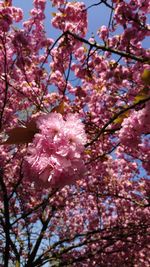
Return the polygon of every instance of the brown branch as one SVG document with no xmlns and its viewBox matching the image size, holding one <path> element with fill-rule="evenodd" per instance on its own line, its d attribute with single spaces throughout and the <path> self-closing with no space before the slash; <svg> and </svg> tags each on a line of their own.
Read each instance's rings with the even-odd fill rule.
<svg viewBox="0 0 150 267">
<path fill-rule="evenodd" d="M 114 147 L 113 146 L 111 150 L 104 153 L 95 157 L 96 158 L 93 158 L 86 162 L 85 165 L 90 164 L 90 163 L 100 159 L 101 160 L 103 160 L 105 156 L 106 156 L 112 153 L 120 144 L 119 142 L 118 145 L 117 143 Z"/>
<path fill-rule="evenodd" d="M 5 220 L 4 225 L 5 238 L 6 238 L 5 242 L 4 259 L 4 266 L 7 267 L 9 266 L 10 247 L 10 221 L 9 206 L 9 202 L 8 198 L 7 189 L 3 179 L 3 171 L 1 167 L 0 170 L 0 185 L 3 199 L 4 207 L 4 216 Z"/>
<path fill-rule="evenodd" d="M 5 45 L 4 40 L 1 38 L 4 49 L 4 74 L 5 90 L 4 99 L 2 107 L 0 114 L 0 130 L 2 127 L 2 121 L 5 108 L 6 104 L 7 104 L 8 88 L 9 88 L 8 85 L 7 69 L 7 51 Z"/>
<path fill-rule="evenodd" d="M 53 265 L 53 261 L 58 261 L 59 266 L 67 266 L 75 262 L 88 259 L 90 254 L 86 254 L 78 258 L 72 258 L 69 262 L 63 261 L 62 262 L 61 256 L 77 248 L 79 248 L 83 246 L 88 244 L 102 241 L 107 241 L 106 246 L 105 244 L 100 246 L 100 250 L 92 251 L 91 253 L 91 257 L 93 257 L 99 253 L 105 253 L 105 249 L 113 245 L 119 240 L 123 242 L 128 242 L 127 239 L 129 237 L 133 237 L 133 242 L 135 242 L 135 237 L 140 233 L 141 235 L 141 231 L 146 234 L 146 230 L 149 228 L 149 224 L 143 225 L 143 223 L 138 225 L 129 223 L 126 227 L 122 226 L 119 229 L 118 226 L 114 226 L 113 228 L 109 228 L 99 229 L 80 234 L 75 235 L 73 238 L 64 239 L 57 242 L 53 245 L 44 253 L 42 257 L 40 256 L 33 264 L 33 266 L 41 266 L 47 262 L 51 262 L 51 263 L 53 267 L 56 265 Z M 52 251 L 51 250 L 64 243 L 65 244 L 63 249 L 59 252 L 50 252 Z M 70 242 L 75 242 L 75 240 L 81 238 L 79 237 L 86 238 L 86 239 L 81 240 L 77 240 L 80 242 L 70 245 L 72 246 L 67 246 L 67 242 L 72 243 Z M 95 234 L 102 234 L 101 236 L 96 237 L 92 236 Z M 104 233 L 105 233 L 107 234 L 105 236 Z"/>
<path fill-rule="evenodd" d="M 51 52 L 59 40 L 64 36 L 66 35 L 64 33 L 60 35 L 49 49 L 48 48 L 47 54 L 44 60 L 41 65 L 41 69 L 43 67 L 47 60 Z"/>
<path fill-rule="evenodd" d="M 11 247 L 15 255 L 18 262 L 20 262 L 20 255 L 17 249 L 17 248 L 11 238 L 9 238 L 10 244 Z M 0 217 L 0 221 L 2 226 L 5 232 L 5 224 L 2 217 Z"/>
<path fill-rule="evenodd" d="M 130 202 L 136 205 L 141 207 L 142 208 L 146 208 L 150 205 L 148 204 L 141 203 L 130 197 L 126 197 L 121 195 L 108 193 L 108 194 L 106 193 L 102 194 L 98 193 L 98 197 L 104 198 L 106 197 L 110 197 L 112 198 L 125 200 Z"/>
<path fill-rule="evenodd" d="M 45 199 L 40 203 L 33 208 L 31 209 L 30 210 L 19 217 L 13 222 L 12 221 L 11 226 L 15 225 L 19 220 L 24 219 L 28 217 L 33 213 L 41 208 L 45 208 L 46 204 L 47 205 L 50 198 L 50 197 L 54 196 L 54 195 L 57 191 L 59 189 L 54 190 L 52 193 L 49 193 L 46 199 Z"/>
<path fill-rule="evenodd" d="M 123 51 L 117 50 L 107 46 L 101 45 L 95 42 L 91 42 L 71 32 L 67 31 L 63 34 L 65 35 L 69 35 L 73 37 L 79 41 L 84 43 L 88 45 L 93 48 L 97 48 L 98 50 L 107 51 L 111 53 L 116 54 L 123 57 L 128 59 L 132 59 L 139 62 L 149 62 L 149 58 L 144 57 L 146 58 L 139 57 L 130 53 L 125 52 Z"/>
<path fill-rule="evenodd" d="M 29 256 L 27 264 L 26 263 L 25 267 L 29 267 L 34 266 L 33 263 L 36 256 L 38 250 L 43 239 L 44 234 L 47 229 L 48 225 L 50 221 L 51 217 L 49 216 L 45 222 L 44 221 L 43 226 L 39 235 L 37 239 L 33 249 L 30 255 Z"/>
</svg>

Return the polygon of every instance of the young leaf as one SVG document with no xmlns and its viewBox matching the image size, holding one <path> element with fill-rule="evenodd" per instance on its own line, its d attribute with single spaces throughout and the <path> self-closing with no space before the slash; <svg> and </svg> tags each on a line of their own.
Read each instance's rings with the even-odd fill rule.
<svg viewBox="0 0 150 267">
<path fill-rule="evenodd" d="M 145 88 L 139 92 L 135 97 L 133 103 L 136 104 L 140 101 L 146 99 L 148 96 L 148 91 L 150 91 L 146 88 Z"/>
<path fill-rule="evenodd" d="M 8 136 L 8 139 L 4 142 L 1 144 L 23 144 L 32 142 L 33 139 L 36 132 L 37 134 L 38 130 L 36 127 L 36 126 L 35 122 L 31 122 L 27 124 L 27 127 L 17 127 L 7 132 Z"/>
<path fill-rule="evenodd" d="M 117 117 L 114 121 L 114 124 L 122 124 L 123 120 L 129 116 L 129 111 L 127 111 Z"/>
<path fill-rule="evenodd" d="M 145 69 L 142 74 L 141 77 L 142 81 L 147 85 L 150 85 L 150 69 Z"/>
<path fill-rule="evenodd" d="M 62 114 L 64 113 L 64 108 L 65 104 L 64 106 L 64 101 L 61 101 L 60 104 L 52 109 L 51 112 L 56 112 Z"/>
</svg>

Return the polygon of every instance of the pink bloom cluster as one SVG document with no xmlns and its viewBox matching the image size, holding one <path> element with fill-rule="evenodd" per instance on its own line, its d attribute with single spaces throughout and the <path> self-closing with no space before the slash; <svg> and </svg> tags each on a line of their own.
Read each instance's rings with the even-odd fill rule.
<svg viewBox="0 0 150 267">
<path fill-rule="evenodd" d="M 0 32 L 5 32 L 9 31 L 10 27 L 10 26 L 13 22 L 17 22 L 21 21 L 23 17 L 23 13 L 21 9 L 19 8 L 14 7 L 10 6 L 5 6 L 5 3 L 4 3 L 0 1 Z M 11 6 L 11 1 L 8 1 L 8 5 L 10 4 Z"/>
<path fill-rule="evenodd" d="M 141 140 L 142 134 L 146 134 L 149 133 L 150 129 L 149 121 L 150 121 L 149 105 L 146 105 L 146 107 L 138 111 L 134 111 L 128 118 L 124 119 L 123 123 L 122 124 L 122 128 L 120 131 L 119 136 L 122 143 L 127 146 L 132 147 L 133 145 L 133 147 L 139 144 Z"/>
<path fill-rule="evenodd" d="M 55 6 L 60 7 L 60 6 L 65 4 L 66 1 L 64 0 L 51 0 L 53 6 Z"/>
<path fill-rule="evenodd" d="M 73 183 L 77 179 L 81 178 L 84 172 L 84 165 L 81 156 L 84 150 L 84 145 L 86 141 L 86 137 L 83 123 L 79 119 L 78 115 L 72 114 L 67 114 L 65 121 L 62 115 L 57 113 L 49 113 L 51 114 L 42 115 L 38 118 L 37 122 L 37 126 L 40 132 L 36 134 L 33 141 L 29 146 L 28 150 L 28 154 L 25 158 L 25 163 L 24 170 L 27 177 L 33 179 L 37 181 L 37 182 L 41 180 L 45 183 L 49 182 L 51 186 L 57 187 L 61 187 L 67 184 Z"/>
<path fill-rule="evenodd" d="M 139 159 L 141 159 L 143 167 L 144 167 L 146 171 L 150 174 L 150 141 L 149 137 L 150 129 L 150 123 L 149 125 L 150 119 L 149 104 L 147 104 L 146 107 L 138 111 L 134 111 L 128 118 L 124 119 L 123 123 L 122 124 L 122 128 L 120 131 L 119 135 L 121 143 L 124 145 L 125 149 L 129 152 L 135 157 Z"/>
<path fill-rule="evenodd" d="M 34 0 L 34 6 L 37 8 L 42 9 L 40 10 L 44 11 L 46 4 L 46 0 Z"/>
<path fill-rule="evenodd" d="M 82 36 L 83 36 L 86 34 L 87 30 L 87 16 L 86 7 L 84 3 L 82 2 L 72 2 L 74 3 L 68 2 L 65 6 L 64 8 L 59 8 L 59 12 L 57 12 L 55 16 L 52 20 L 52 24 L 54 27 L 59 29 L 63 31 L 71 31 L 72 33 L 79 34 Z"/>
<path fill-rule="evenodd" d="M 109 30 L 104 24 L 103 27 L 102 25 L 98 31 L 98 33 L 99 37 L 103 39 L 104 40 L 106 40 L 108 38 Z"/>
</svg>

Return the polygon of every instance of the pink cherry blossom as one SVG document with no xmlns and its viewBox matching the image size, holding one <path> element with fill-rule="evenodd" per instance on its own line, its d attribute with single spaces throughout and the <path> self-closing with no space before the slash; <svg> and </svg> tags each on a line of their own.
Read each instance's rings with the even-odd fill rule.
<svg viewBox="0 0 150 267">
<path fill-rule="evenodd" d="M 86 141 L 86 137 L 83 124 L 79 119 L 78 115 L 72 114 L 68 114 L 64 120 L 61 114 L 55 113 L 51 113 L 49 114 L 40 116 L 37 120 L 37 126 L 39 130 L 39 133 L 35 135 L 33 142 L 29 145 L 28 150 L 28 154 L 25 158 L 26 163 L 24 168 L 25 170 L 26 176 L 30 174 L 34 179 L 39 179 L 44 182 L 57 187 L 62 186 L 69 184 L 80 178 L 83 174 L 84 170 L 84 165 L 81 156 L 84 150 L 84 145 Z"/>
</svg>

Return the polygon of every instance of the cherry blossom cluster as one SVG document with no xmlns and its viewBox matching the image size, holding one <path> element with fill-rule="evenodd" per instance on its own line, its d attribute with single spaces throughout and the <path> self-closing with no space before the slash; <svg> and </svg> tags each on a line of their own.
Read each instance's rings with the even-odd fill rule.
<svg viewBox="0 0 150 267">
<path fill-rule="evenodd" d="M 10 29 L 10 25 L 14 22 L 18 22 L 22 20 L 23 16 L 23 13 L 21 9 L 16 7 L 11 6 L 11 1 L 8 1 L 8 5 L 4 3 L 6 2 L 4 1 L 0 1 L 0 32 L 3 33 L 1 32 L 6 32 Z"/>
<path fill-rule="evenodd" d="M 30 178 L 39 179 L 45 183 L 49 182 L 52 186 L 54 185 L 57 187 L 72 183 L 76 180 L 82 177 L 85 171 L 83 161 L 81 157 L 83 153 L 84 149 L 84 145 L 86 141 L 86 137 L 83 123 L 79 119 L 77 115 L 73 114 L 68 114 L 64 120 L 62 115 L 57 113 L 51 113 L 49 114 L 40 116 L 37 121 L 37 126 L 40 132 L 36 134 L 33 141 L 28 148 L 28 154 L 25 158 L 26 162 L 24 167 L 26 175 Z"/>
<path fill-rule="evenodd" d="M 150 173 L 150 159 L 149 155 L 150 139 L 149 141 L 150 125 L 149 123 L 150 119 L 149 108 L 149 104 L 147 104 L 146 107 L 138 111 L 134 111 L 129 117 L 124 119 L 121 130 L 120 129 L 119 137 L 121 141 L 125 148 L 125 151 L 128 151 L 129 154 L 130 152 L 132 156 L 136 157 L 141 160 L 142 160 L 144 168 Z"/>
<path fill-rule="evenodd" d="M 72 32 L 80 35 L 83 36 L 86 34 L 87 30 L 87 14 L 85 4 L 82 2 L 70 2 L 66 3 L 65 7 L 61 7 L 57 10 L 59 10 L 59 12 L 57 12 L 52 20 L 52 24 L 54 27 L 59 29 L 63 31 L 70 31 Z"/>
</svg>

